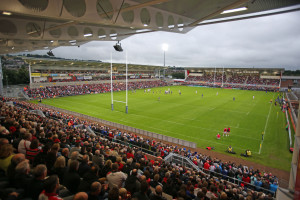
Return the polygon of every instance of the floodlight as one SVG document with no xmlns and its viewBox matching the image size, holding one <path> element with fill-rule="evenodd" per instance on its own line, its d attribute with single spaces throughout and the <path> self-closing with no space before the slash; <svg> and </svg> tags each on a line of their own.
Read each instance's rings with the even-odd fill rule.
<svg viewBox="0 0 300 200">
<path fill-rule="evenodd" d="M 162 43 L 162 49 L 163 51 L 167 51 L 168 49 L 168 44 L 164 43 L 163 45 Z"/>
<path fill-rule="evenodd" d="M 5 15 L 9 16 L 13 14 L 12 13 L 8 11 L 3 11 L 2 14 Z"/>
</svg>

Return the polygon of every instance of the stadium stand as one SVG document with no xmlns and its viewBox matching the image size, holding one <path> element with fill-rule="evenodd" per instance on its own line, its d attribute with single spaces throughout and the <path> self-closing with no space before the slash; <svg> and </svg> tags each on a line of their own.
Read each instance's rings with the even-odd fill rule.
<svg viewBox="0 0 300 200">
<path fill-rule="evenodd" d="M 259 69 L 245 69 L 244 71 L 240 69 L 218 69 L 213 70 L 208 68 L 204 68 L 201 72 L 190 72 L 187 70 L 187 74 L 185 85 L 197 85 L 213 87 L 238 88 L 248 90 L 265 90 L 272 91 L 280 89 L 280 69 L 269 69 L 269 72 Z"/>
<path fill-rule="evenodd" d="M 86 94 L 99 93 L 103 93 L 110 92 L 110 83 L 102 83 L 98 84 L 88 84 L 78 85 L 56 86 L 50 86 L 39 88 L 27 88 L 25 89 L 25 93 L 31 98 L 36 98 L 40 97 L 45 98 L 51 98 L 61 96 L 66 96 L 79 95 Z M 145 81 L 129 82 L 128 85 L 128 90 L 142 89 L 155 87 L 166 86 L 167 84 L 166 82 L 157 80 L 153 80 L 151 81 Z M 120 82 L 118 83 L 114 83 L 113 85 L 114 91 L 122 91 L 126 90 L 126 86 L 124 83 Z"/>
<path fill-rule="evenodd" d="M 56 198 L 63 197 L 70 198 L 82 191 L 86 192 L 89 196 L 96 196 L 103 198 L 118 195 L 118 191 L 129 191 L 126 199 L 143 195 L 151 200 L 154 195 L 159 195 L 160 192 L 152 192 L 148 189 L 149 185 L 159 191 L 161 186 L 163 192 L 174 198 L 193 199 L 204 197 L 208 199 L 272 199 L 278 185 L 278 181 L 275 175 L 230 162 L 223 162 L 219 159 L 196 153 L 184 148 L 145 138 L 133 133 L 128 133 L 72 116 L 30 103 L 8 98 L 2 98 L 0 103 L 1 129 L 0 157 L 1 177 L 0 181 L 1 189 L 1 194 L 5 199 L 17 197 L 21 199 L 28 198 L 35 199 L 36 195 L 51 195 Z M 191 160 L 201 171 L 191 169 L 172 162 L 166 162 L 162 159 L 171 153 L 175 153 Z M 30 164 L 24 160 L 24 154 L 13 150 L 13 148 L 18 149 L 23 146 L 26 152 L 35 148 L 31 144 L 35 140 L 39 140 L 40 147 L 36 149 L 37 153 Z M 97 136 L 89 135 L 85 127 L 91 127 Z M 29 110 L 41 110 L 46 117 L 37 115 Z M 28 187 L 36 189 L 34 194 L 28 192 Z M 58 187 L 58 181 L 66 187 Z M 46 170 L 49 177 L 44 181 Z M 12 101 L 14 106 L 6 103 Z M 56 195 L 56 189 L 60 190 Z"/>
</svg>

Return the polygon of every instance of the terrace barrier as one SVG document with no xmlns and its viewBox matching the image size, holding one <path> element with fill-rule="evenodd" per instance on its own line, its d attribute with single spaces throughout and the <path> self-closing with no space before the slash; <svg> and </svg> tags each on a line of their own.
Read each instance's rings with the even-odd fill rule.
<svg viewBox="0 0 300 200">
<path fill-rule="evenodd" d="M 38 104 L 41 106 L 49 108 L 64 113 L 93 121 L 102 124 L 106 126 L 115 128 L 143 135 L 152 138 L 159 140 L 163 140 L 170 143 L 174 143 L 183 146 L 190 148 L 196 148 L 197 144 L 196 143 L 172 137 L 159 134 L 140 129 L 121 124 L 105 120 L 90 116 L 75 112 L 63 109 L 48 105 L 42 104 Z"/>
</svg>

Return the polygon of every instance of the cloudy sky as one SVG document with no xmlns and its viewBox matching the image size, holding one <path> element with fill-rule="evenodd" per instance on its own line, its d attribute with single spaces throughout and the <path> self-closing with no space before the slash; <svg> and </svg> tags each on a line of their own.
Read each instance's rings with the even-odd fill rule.
<svg viewBox="0 0 300 200">
<path fill-rule="evenodd" d="M 166 66 L 200 67 L 284 67 L 287 69 L 300 69 L 300 11 L 290 13 L 233 22 L 223 23 L 211 25 L 200 26 L 185 34 L 181 34 L 162 32 L 158 32 L 135 35 L 121 41 L 123 49 L 127 51 L 128 57 L 128 63 L 136 64 L 163 65 L 163 55 L 162 44 L 166 43 L 170 46 L 166 54 Z M 99 42 L 95 41 L 83 45 L 79 48 L 75 47 L 60 47 L 53 50 L 55 56 L 74 59 L 87 59 L 100 60 L 104 62 L 110 62 L 110 56 L 113 51 L 113 62 L 118 62 L 125 63 L 125 53 L 114 52 L 113 46 L 116 42 Z"/>
</svg>

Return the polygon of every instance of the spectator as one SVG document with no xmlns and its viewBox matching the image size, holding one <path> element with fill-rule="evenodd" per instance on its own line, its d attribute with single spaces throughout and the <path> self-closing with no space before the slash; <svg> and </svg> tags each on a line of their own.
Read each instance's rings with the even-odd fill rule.
<svg viewBox="0 0 300 200">
<path fill-rule="evenodd" d="M 69 149 L 67 148 L 63 148 L 61 152 L 62 156 L 65 157 L 65 162 L 67 165 L 69 158 Z"/>
<path fill-rule="evenodd" d="M 70 163 L 75 160 L 78 161 L 79 157 L 79 152 L 77 151 L 73 151 L 75 152 L 72 152 L 69 160 L 68 161 L 68 168 L 70 164 Z"/>
<path fill-rule="evenodd" d="M 112 161 L 111 160 L 107 160 L 105 163 L 105 164 L 101 171 L 101 175 L 99 176 L 103 177 L 106 177 L 109 171 L 110 172 L 112 169 Z"/>
<path fill-rule="evenodd" d="M 116 187 L 112 187 L 109 191 L 108 196 L 108 200 L 119 200 L 119 189 Z"/>
<path fill-rule="evenodd" d="M 113 188 L 114 186 L 118 188 L 121 188 L 127 178 L 127 175 L 125 173 L 118 171 L 119 165 L 117 163 L 113 163 L 115 164 L 112 164 L 112 172 L 110 173 L 106 176 L 109 186 L 109 188 Z"/>
<path fill-rule="evenodd" d="M 16 167 L 20 162 L 25 161 L 25 155 L 21 153 L 17 153 L 19 154 L 16 154 L 12 157 L 10 165 L 8 166 L 7 173 L 8 179 L 10 183 L 13 183 L 14 178 L 16 171 L 15 172 Z"/>
<path fill-rule="evenodd" d="M 130 199 L 130 195 L 128 194 L 126 189 L 124 188 L 120 188 L 119 191 L 120 200 L 126 200 Z"/>
<path fill-rule="evenodd" d="M 83 155 L 82 160 L 79 166 L 78 172 L 81 177 L 83 177 L 84 174 L 90 170 L 90 167 L 88 163 L 89 161 L 89 156 L 87 155 Z"/>
<path fill-rule="evenodd" d="M 93 164 L 94 164 L 98 165 L 101 169 L 103 167 L 104 163 L 104 159 L 103 155 L 100 154 L 100 150 L 96 150 L 95 153 L 95 155 L 93 155 L 92 160 Z"/>
<path fill-rule="evenodd" d="M 64 179 L 63 185 L 73 194 L 76 194 L 78 192 L 78 188 L 80 184 L 80 177 L 77 171 L 78 171 L 79 166 L 79 162 L 76 160 L 74 160 L 70 162 L 70 165 L 68 170 L 66 174 L 65 172 Z"/>
<path fill-rule="evenodd" d="M 79 191 L 87 191 L 85 192 L 89 191 L 90 188 L 92 183 L 96 181 L 98 181 L 99 177 L 98 176 L 99 167 L 96 165 L 92 166 L 83 176 L 81 182 L 79 186 Z"/>
<path fill-rule="evenodd" d="M 50 177 L 45 180 L 44 184 L 44 188 L 45 188 L 39 196 L 39 200 L 49 199 L 54 200 L 62 200 L 62 198 L 60 198 L 56 192 L 59 186 L 59 180 L 58 176 L 54 175 L 51 175 Z"/>
<path fill-rule="evenodd" d="M 51 146 L 49 145 L 51 144 L 45 144 L 42 149 L 43 150 L 39 152 L 34 158 L 33 163 L 33 167 L 37 166 L 39 164 L 46 164 L 47 159 L 47 155 L 50 151 Z"/>
<path fill-rule="evenodd" d="M 166 200 L 166 198 L 162 196 L 162 187 L 159 185 L 158 184 L 155 188 L 155 193 L 151 193 L 150 198 L 150 200 Z"/>
<path fill-rule="evenodd" d="M 30 173 L 30 166 L 27 160 L 20 162 L 16 167 L 16 173 L 14 177 L 14 185 L 16 188 L 23 189 L 25 191 L 32 180 L 32 177 Z"/>
<path fill-rule="evenodd" d="M 87 193 L 83 192 L 80 192 L 76 194 L 75 195 L 73 199 L 74 200 L 88 200 L 88 197 Z"/>
<path fill-rule="evenodd" d="M 32 165 L 34 159 L 36 156 L 40 151 L 41 150 L 37 147 L 39 147 L 39 143 L 38 139 L 34 139 L 33 141 L 32 139 L 30 146 L 29 145 L 29 149 L 26 150 L 26 159 L 28 159 Z"/>
<path fill-rule="evenodd" d="M 27 197 L 34 199 L 38 199 L 39 196 L 42 191 L 43 191 L 44 187 L 44 180 L 47 175 L 47 170 L 46 165 L 42 164 L 38 164 L 33 171 L 34 178 L 32 180 L 28 186 L 27 191 L 26 189 L 27 195 Z"/>
<path fill-rule="evenodd" d="M 20 142 L 18 146 L 18 151 L 19 153 L 23 153 L 25 156 L 26 154 L 27 149 L 30 149 L 31 140 L 32 136 L 30 133 L 25 133 L 25 136 L 24 137 Z"/>
<path fill-rule="evenodd" d="M 132 194 L 133 194 L 139 191 L 140 189 L 140 182 L 138 181 L 137 174 L 137 169 L 133 169 L 131 175 L 126 179 L 125 184 L 125 188 Z"/>
<path fill-rule="evenodd" d="M 10 144 L 5 144 L 1 146 L 0 151 L 0 169 L 4 171 L 6 174 L 8 168 L 11 163 L 11 159 L 12 159 L 14 155 L 13 152 L 13 146 Z"/>
<path fill-rule="evenodd" d="M 134 193 L 132 197 L 137 199 L 138 200 L 150 200 L 148 196 L 147 197 L 148 187 L 148 183 L 145 181 L 141 182 L 141 184 L 140 191 L 135 193 Z"/>
<path fill-rule="evenodd" d="M 59 178 L 62 183 L 64 182 L 64 176 L 67 171 L 67 169 L 65 161 L 65 157 L 63 156 L 59 156 L 56 160 L 54 164 L 53 169 L 51 171 L 52 174 L 54 174 L 58 175 Z"/>
<path fill-rule="evenodd" d="M 58 156 L 58 152 L 60 148 L 60 147 L 59 143 L 54 143 L 52 146 L 50 151 L 48 152 L 46 162 L 47 169 L 52 170 L 54 164 Z"/>
<path fill-rule="evenodd" d="M 90 189 L 90 191 L 88 195 L 88 200 L 97 200 L 104 199 L 104 196 L 102 192 L 102 187 L 101 183 L 100 183 L 97 181 L 96 181 L 92 183 Z"/>
</svg>

